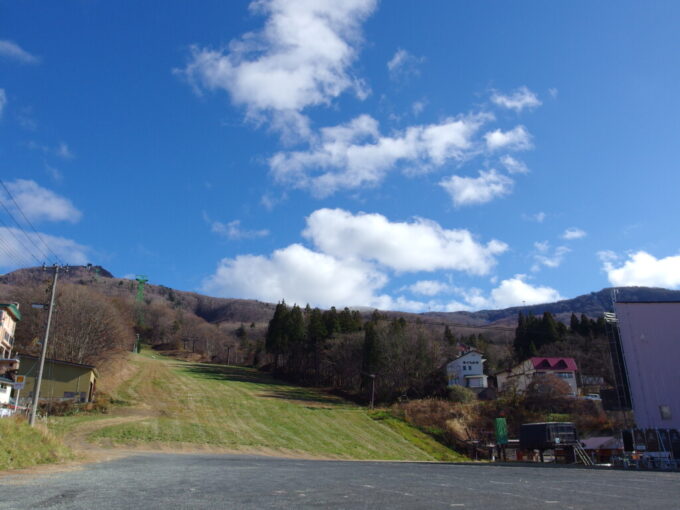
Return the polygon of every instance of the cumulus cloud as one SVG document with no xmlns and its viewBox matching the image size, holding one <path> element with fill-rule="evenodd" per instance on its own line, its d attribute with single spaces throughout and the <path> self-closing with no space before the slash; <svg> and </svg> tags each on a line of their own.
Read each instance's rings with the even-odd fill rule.
<svg viewBox="0 0 680 510">
<path fill-rule="evenodd" d="M 403 49 L 398 49 L 390 60 L 388 61 L 387 66 L 390 76 L 393 80 L 397 80 L 406 78 L 410 76 L 415 76 L 419 74 L 419 66 L 424 60 L 424 58 L 415 56 Z"/>
<path fill-rule="evenodd" d="M 495 90 L 491 97 L 491 101 L 498 106 L 520 112 L 526 108 L 531 109 L 539 106 L 542 104 L 535 93 L 529 90 L 526 86 L 522 86 L 511 93 L 506 95 L 496 91 Z"/>
<path fill-rule="evenodd" d="M 0 88 L 0 119 L 1 119 L 3 115 L 4 109 L 7 103 L 7 98 L 5 90 Z"/>
<path fill-rule="evenodd" d="M 490 291 L 489 296 L 484 296 L 481 290 L 477 289 L 470 289 L 463 292 L 466 301 L 472 309 L 497 309 L 525 305 L 539 304 L 557 301 L 564 299 L 557 290 L 546 286 L 534 285 L 526 282 L 526 275 L 519 274 L 511 278 L 502 280 L 498 286 Z"/>
<path fill-rule="evenodd" d="M 255 230 L 242 229 L 240 220 L 234 220 L 227 223 L 223 223 L 218 221 L 211 221 L 211 231 L 226 237 L 231 240 L 252 239 L 268 236 L 269 232 L 267 229 Z"/>
<path fill-rule="evenodd" d="M 510 194 L 512 192 L 514 181 L 508 177 L 498 173 L 494 169 L 487 171 L 480 171 L 478 178 L 466 177 L 462 177 L 455 175 L 443 180 L 439 183 L 447 192 L 451 197 L 455 206 L 461 206 L 481 204 L 489 202 L 496 198 Z"/>
<path fill-rule="evenodd" d="M 487 147 L 491 151 L 499 150 L 501 149 L 518 151 L 531 149 L 533 147 L 530 134 L 524 126 L 520 125 L 510 130 L 505 132 L 499 129 L 489 132 L 484 135 Z"/>
<path fill-rule="evenodd" d="M 572 240 L 579 239 L 584 237 L 588 234 L 581 229 L 574 227 L 570 227 L 565 230 L 561 237 L 566 240 Z"/>
<path fill-rule="evenodd" d="M 245 107 L 249 116 L 255 118 L 265 113 L 274 113 L 275 120 L 284 124 L 288 122 L 307 124 L 299 112 L 307 107 L 329 103 L 345 91 L 351 89 L 362 99 L 367 93 L 366 86 L 350 73 L 350 68 L 357 55 L 357 48 L 361 41 L 360 24 L 375 10 L 376 0 L 351 0 L 340 2 L 329 0 L 261 0 L 250 3 L 250 11 L 266 16 L 265 27 L 260 31 L 249 33 L 230 43 L 228 49 L 214 49 L 192 46 L 190 60 L 182 72 L 197 90 L 223 90 L 229 93 L 234 103 Z"/>
<path fill-rule="evenodd" d="M 639 251 L 628 255 L 628 259 L 621 265 L 615 265 L 618 258 L 612 251 L 605 251 L 598 254 L 603 263 L 603 268 L 607 274 L 609 282 L 614 286 L 644 286 L 674 288 L 680 288 L 680 255 L 670 256 L 659 259 L 644 251 Z"/>
<path fill-rule="evenodd" d="M 503 165 L 510 174 L 525 174 L 529 172 L 529 170 L 525 163 L 516 159 L 509 155 L 504 155 L 500 160 Z"/>
<path fill-rule="evenodd" d="M 431 221 L 418 218 L 409 223 L 391 222 L 382 215 L 360 213 L 355 215 L 339 209 L 320 209 L 309 215 L 303 235 L 312 243 L 312 249 L 297 243 L 275 251 L 270 255 L 242 255 L 221 260 L 215 273 L 204 281 L 203 289 L 207 292 L 222 296 L 254 298 L 272 302 L 282 300 L 317 306 L 362 306 L 410 311 L 421 311 L 433 309 L 448 309 L 449 303 L 422 302 L 401 296 L 394 297 L 381 292 L 392 273 L 431 271 L 442 269 L 461 271 L 473 275 L 485 275 L 496 265 L 496 256 L 507 250 L 507 245 L 496 240 L 481 245 L 467 230 L 448 230 Z M 415 294 L 430 296 L 444 292 L 454 292 L 453 288 L 441 282 L 423 280 L 401 290 L 409 290 Z"/>
<path fill-rule="evenodd" d="M 455 230 L 445 229 L 435 222 L 419 218 L 411 222 L 390 222 L 384 215 L 360 213 L 355 215 L 340 209 L 319 209 L 307 217 L 307 227 L 303 233 L 322 252 L 339 258 L 373 260 L 396 271 L 432 271 L 440 269 L 458 270 L 477 275 L 486 275 L 496 263 L 496 256 L 506 251 L 508 247 L 505 243 L 494 239 L 485 244 L 479 243 L 468 230 Z"/>
<path fill-rule="evenodd" d="M 341 189 L 352 189 L 378 184 L 387 173 L 400 163 L 418 166 L 421 171 L 440 166 L 450 161 L 462 161 L 480 150 L 473 138 L 485 122 L 493 118 L 487 114 L 472 114 L 447 119 L 437 124 L 412 126 L 391 136 L 381 135 L 377 121 L 369 115 L 362 115 L 345 124 L 321 129 L 320 135 L 307 151 L 278 152 L 269 161 L 272 173 L 277 180 L 295 187 L 309 189 L 319 197 L 327 196 Z"/>
<path fill-rule="evenodd" d="M 420 280 L 406 288 L 412 293 L 427 296 L 433 296 L 444 293 L 451 292 L 451 286 L 443 282 L 432 280 Z"/>
<path fill-rule="evenodd" d="M 297 243 L 285 248 L 275 251 L 269 256 L 244 255 L 221 260 L 214 275 L 204 281 L 203 290 L 214 295 L 260 299 L 269 302 L 276 302 L 284 299 L 288 302 L 303 305 L 307 303 L 320 307 L 360 305 L 367 306 L 377 306 L 379 299 L 375 293 L 387 283 L 387 277 L 368 263 L 358 260 L 340 260 L 330 255 L 313 251 Z"/>
<path fill-rule="evenodd" d="M 12 41 L 6 40 L 0 40 L 0 56 L 9 59 L 28 64 L 35 64 L 39 62 L 39 58 L 31 54 Z"/>
<path fill-rule="evenodd" d="M 77 265 L 87 264 L 89 248 L 79 244 L 72 240 L 42 233 L 38 235 L 33 232 L 23 232 L 18 229 L 5 227 L 0 227 L 0 237 L 3 241 L 3 249 L 0 253 L 0 266 L 5 270 L 36 264 L 36 260 L 29 254 L 33 253 L 42 262 L 48 262 L 52 257 L 43 242 L 61 259 L 67 263 Z"/>
<path fill-rule="evenodd" d="M 80 220 L 82 213 L 74 206 L 70 200 L 58 195 L 52 191 L 39 186 L 36 182 L 31 180 L 18 179 L 6 184 L 16 203 L 30 221 L 66 221 L 74 223 Z M 1 188 L 0 196 L 10 208 L 15 205 Z"/>
</svg>

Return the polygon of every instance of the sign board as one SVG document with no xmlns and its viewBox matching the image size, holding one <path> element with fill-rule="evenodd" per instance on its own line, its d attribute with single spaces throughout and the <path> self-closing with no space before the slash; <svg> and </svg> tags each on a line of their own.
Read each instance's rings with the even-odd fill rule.
<svg viewBox="0 0 680 510">
<path fill-rule="evenodd" d="M 17 375 L 13 386 L 15 390 L 21 390 L 24 388 L 25 384 L 25 376 L 23 375 Z"/>
<path fill-rule="evenodd" d="M 508 444 L 508 436 L 507 423 L 506 418 L 495 418 L 495 426 L 496 440 L 497 444 L 502 445 Z"/>
</svg>

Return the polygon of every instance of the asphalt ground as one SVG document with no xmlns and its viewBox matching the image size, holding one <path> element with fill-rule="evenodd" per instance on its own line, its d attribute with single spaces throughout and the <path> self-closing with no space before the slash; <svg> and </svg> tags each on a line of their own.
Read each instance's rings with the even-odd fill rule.
<svg viewBox="0 0 680 510">
<path fill-rule="evenodd" d="M 0 509 L 89 509 L 103 510 L 123 508 L 166 509 L 176 508 L 221 509 L 342 508 L 438 509 L 443 508 L 484 509 L 640 509 L 644 508 L 680 509 L 680 473 L 576 469 L 572 468 L 422 463 L 318 461 L 231 455 L 141 454 L 95 464 L 87 464 L 61 471 L 7 474 L 0 478 Z"/>
</svg>

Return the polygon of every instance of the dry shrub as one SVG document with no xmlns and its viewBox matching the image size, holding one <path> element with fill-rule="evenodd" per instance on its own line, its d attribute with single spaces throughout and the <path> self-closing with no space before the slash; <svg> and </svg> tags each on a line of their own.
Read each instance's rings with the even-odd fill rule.
<svg viewBox="0 0 680 510">
<path fill-rule="evenodd" d="M 394 407 L 406 421 L 434 435 L 447 444 L 458 447 L 463 442 L 470 439 L 476 439 L 474 431 L 479 421 L 479 403 L 460 404 L 438 399 L 423 399 L 395 405 Z"/>
</svg>

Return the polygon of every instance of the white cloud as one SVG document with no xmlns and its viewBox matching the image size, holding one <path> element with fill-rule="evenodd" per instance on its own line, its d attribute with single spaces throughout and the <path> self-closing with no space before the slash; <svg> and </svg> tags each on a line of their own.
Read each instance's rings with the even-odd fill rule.
<svg viewBox="0 0 680 510">
<path fill-rule="evenodd" d="M 340 209 L 319 209 L 307 217 L 307 227 L 303 233 L 320 251 L 339 258 L 373 260 L 396 271 L 432 271 L 440 269 L 451 269 L 478 275 L 487 274 L 496 263 L 495 257 L 507 250 L 507 244 L 493 239 L 485 245 L 477 242 L 469 230 L 446 230 L 435 222 L 418 218 L 411 222 L 390 222 L 384 215 L 360 213 L 355 215 Z"/>
<path fill-rule="evenodd" d="M 340 260 L 330 255 L 312 251 L 298 244 L 294 244 L 283 249 L 274 251 L 270 257 L 246 255 L 222 259 L 215 273 L 204 282 L 203 290 L 214 295 L 260 299 L 269 302 L 276 302 L 284 299 L 289 303 L 308 304 L 322 307 L 359 305 L 366 306 L 378 306 L 381 297 L 376 297 L 375 293 L 387 283 L 387 277 L 369 264 L 358 260 Z M 388 302 L 383 295 L 382 303 Z"/>
<path fill-rule="evenodd" d="M 296 244 L 274 251 L 271 255 L 242 255 L 221 260 L 215 273 L 204 281 L 204 291 L 223 296 L 253 298 L 273 302 L 281 300 L 319 306 L 362 306 L 409 311 L 449 310 L 452 303 L 424 302 L 379 293 L 389 280 L 389 272 L 414 272 L 444 269 L 461 271 L 475 275 L 486 275 L 496 263 L 496 256 L 507 250 L 507 245 L 495 239 L 482 246 L 467 230 L 445 230 L 432 221 L 417 219 L 410 223 L 391 222 L 379 214 L 352 214 L 342 210 L 320 209 L 309 215 L 303 235 L 313 243 L 313 249 Z M 422 280 L 404 289 L 420 295 L 433 295 L 444 292 L 455 292 L 454 288 L 440 282 Z M 470 306 L 457 303 L 455 310 Z"/>
<path fill-rule="evenodd" d="M 537 265 L 532 270 L 537 271 L 542 266 L 553 268 L 559 267 L 562 263 L 566 254 L 570 252 L 570 248 L 563 246 L 558 246 L 551 251 L 549 241 L 546 241 L 533 243 L 537 253 L 533 254 Z"/>
<path fill-rule="evenodd" d="M 439 183 L 450 195 L 455 206 L 463 206 L 487 203 L 498 197 L 504 196 L 512 192 L 513 184 L 513 180 L 506 176 L 502 175 L 492 169 L 489 171 L 480 171 L 478 178 L 466 177 L 461 177 L 455 175 L 443 180 Z"/>
<path fill-rule="evenodd" d="M 70 159 L 74 157 L 74 155 L 66 143 L 62 142 L 60 142 L 55 152 L 59 157 L 66 159 Z"/>
<path fill-rule="evenodd" d="M 680 288 L 680 255 L 666 257 L 659 259 L 644 251 L 640 251 L 628 255 L 628 259 L 621 266 L 615 267 L 616 256 L 613 252 L 605 251 L 598 254 L 603 262 L 603 268 L 606 272 L 610 283 L 614 286 L 644 286 L 674 288 Z"/>
<path fill-rule="evenodd" d="M 18 61 L 19 62 L 29 64 L 34 64 L 39 62 L 39 58 L 31 54 L 12 41 L 4 40 L 0 40 L 0 56 Z"/>
<path fill-rule="evenodd" d="M 193 46 L 191 59 L 182 72 L 197 89 L 224 90 L 230 94 L 234 104 L 245 106 L 248 116 L 256 119 L 264 113 L 276 113 L 275 117 L 280 124 L 306 122 L 299 114 L 305 107 L 328 104 L 346 90 L 353 89 L 360 98 L 367 96 L 366 85 L 350 74 L 350 67 L 356 57 L 361 38 L 360 25 L 375 10 L 376 0 L 350 0 L 339 2 L 331 0 L 260 0 L 250 3 L 250 11 L 267 16 L 264 28 L 260 31 L 249 33 L 230 43 L 227 51 Z"/>
<path fill-rule="evenodd" d="M 42 233 L 38 235 L 30 231 L 25 233 L 15 228 L 0 227 L 0 237 L 3 241 L 3 249 L 0 253 L 0 266 L 4 269 L 10 269 L 28 266 L 33 266 L 39 263 L 29 254 L 33 253 L 41 262 L 50 262 L 52 257 L 43 242 L 61 259 L 68 264 L 82 265 L 87 263 L 89 248 L 79 244 L 72 240 Z"/>
<path fill-rule="evenodd" d="M 419 74 L 418 66 L 424 61 L 424 58 L 415 56 L 403 49 L 398 49 L 393 56 L 388 62 L 387 67 L 391 78 L 396 80 L 406 78 L 410 76 L 414 76 Z"/>
<path fill-rule="evenodd" d="M 3 115 L 4 109 L 7 103 L 7 96 L 5 90 L 0 88 L 0 119 L 1 119 Z"/>
<path fill-rule="evenodd" d="M 241 224 L 240 220 L 234 220 L 226 224 L 218 221 L 211 222 L 211 231 L 226 237 L 231 240 L 252 239 L 263 237 L 269 235 L 269 231 L 265 229 L 259 230 L 249 230 L 241 228 Z"/>
<path fill-rule="evenodd" d="M 499 106 L 519 112 L 526 108 L 531 109 L 539 106 L 542 104 L 536 95 L 525 86 L 522 86 L 510 94 L 505 95 L 496 91 L 492 94 L 491 99 L 492 102 Z"/>
<path fill-rule="evenodd" d="M 300 188 L 311 189 L 314 194 L 320 197 L 327 196 L 341 189 L 352 189 L 375 185 L 382 181 L 386 173 L 400 163 L 409 164 L 425 171 L 432 167 L 438 167 L 449 161 L 461 161 L 480 151 L 473 138 L 483 124 L 493 118 L 486 113 L 449 118 L 438 124 L 412 126 L 391 136 L 381 136 L 377 120 L 368 115 L 362 115 L 345 124 L 321 129 L 321 136 L 312 143 L 309 151 L 278 152 L 269 161 L 272 173 L 278 181 Z"/>
<path fill-rule="evenodd" d="M 525 163 L 516 159 L 509 155 L 504 155 L 500 160 L 506 169 L 510 174 L 525 174 L 529 172 L 529 170 Z"/>
<path fill-rule="evenodd" d="M 509 131 L 504 132 L 499 129 L 489 132 L 484 135 L 488 149 L 492 151 L 503 149 L 520 151 L 532 148 L 531 136 L 524 126 L 519 125 Z"/>
<path fill-rule="evenodd" d="M 564 299 L 557 290 L 546 286 L 531 285 L 525 281 L 526 275 L 519 274 L 511 278 L 503 280 L 498 286 L 491 291 L 489 297 L 485 297 L 479 289 L 470 289 L 464 293 L 465 300 L 470 305 L 472 309 L 499 309 L 516 306 L 547 303 L 557 301 Z"/>
<path fill-rule="evenodd" d="M 574 227 L 570 227 L 565 230 L 561 237 L 566 240 L 572 240 L 579 239 L 584 237 L 588 234 L 581 229 Z"/>
<path fill-rule="evenodd" d="M 35 181 L 29 180 L 18 179 L 14 181 L 5 183 L 20 208 L 30 221 L 66 221 L 74 223 L 80 220 L 82 213 L 73 205 L 71 201 L 53 192 L 38 185 Z M 0 189 L 0 196 L 11 208 L 15 204 L 7 197 L 3 190 Z"/>
<path fill-rule="evenodd" d="M 436 280 L 421 280 L 407 287 L 408 290 L 413 293 L 428 296 L 434 296 L 443 293 L 451 292 L 452 289 L 450 285 Z"/>
</svg>

